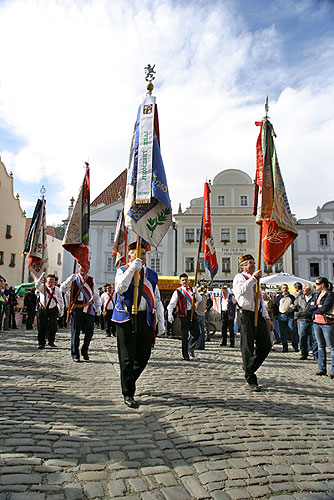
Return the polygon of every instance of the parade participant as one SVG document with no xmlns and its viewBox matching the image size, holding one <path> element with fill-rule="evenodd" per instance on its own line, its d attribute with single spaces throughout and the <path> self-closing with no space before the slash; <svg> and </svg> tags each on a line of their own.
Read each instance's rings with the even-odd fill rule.
<svg viewBox="0 0 334 500">
<path fill-rule="evenodd" d="M 26 309 L 27 314 L 26 323 L 26 330 L 31 330 L 33 329 L 33 325 L 36 314 L 37 301 L 37 297 L 35 293 L 35 288 L 28 289 L 24 296 L 24 306 Z"/>
<path fill-rule="evenodd" d="M 182 343 L 182 353 L 183 359 L 189 361 L 189 354 L 194 358 L 194 352 L 200 333 L 198 322 L 197 308 L 196 303 L 199 304 L 201 302 L 202 298 L 196 287 L 193 288 L 189 286 L 188 274 L 184 273 L 179 276 L 181 286 L 174 291 L 168 306 L 168 320 L 171 324 L 174 320 L 173 315 L 173 310 L 177 307 L 177 314 L 181 321 Z M 193 292 L 195 295 L 195 300 L 192 320 L 191 315 Z M 188 341 L 189 331 L 191 335 L 191 339 Z"/>
<path fill-rule="evenodd" d="M 271 343 L 269 331 L 273 329 L 266 307 L 260 294 L 258 305 L 258 324 L 256 328 L 254 324 L 255 308 L 256 283 L 260 280 L 263 271 L 259 270 L 255 271 L 255 262 L 252 255 L 247 254 L 240 257 L 238 261 L 241 269 L 240 273 L 236 274 L 233 281 L 233 290 L 238 306 L 238 323 L 240 334 L 244 374 L 250 389 L 254 391 L 262 390 L 258 384 L 257 377 L 255 373 L 262 364 L 268 355 L 271 349 Z"/>
<path fill-rule="evenodd" d="M 104 316 L 104 320 L 106 332 L 106 336 L 110 338 L 112 332 L 114 337 L 116 334 L 116 325 L 114 321 L 112 321 L 113 310 L 115 305 L 116 295 L 114 291 L 114 285 L 109 283 L 106 287 L 106 291 L 101 295 L 102 309 L 102 313 Z"/>
<path fill-rule="evenodd" d="M 227 346 L 227 330 L 229 330 L 230 342 L 230 348 L 234 347 L 234 341 L 235 337 L 234 332 L 234 325 L 236 306 L 236 302 L 235 298 L 232 293 L 229 293 L 227 288 L 228 287 L 224 286 L 220 289 L 222 293 L 220 299 L 221 309 L 222 331 L 222 337 L 221 346 Z"/>
<path fill-rule="evenodd" d="M 198 321 L 200 333 L 196 347 L 196 349 L 201 350 L 205 350 L 205 316 L 207 308 L 208 297 L 207 292 L 207 288 L 203 285 L 198 287 L 198 293 L 201 295 L 202 299 L 197 308 Z"/>
<path fill-rule="evenodd" d="M 128 245 L 128 263 L 117 270 L 115 281 L 115 290 L 118 294 L 112 318 L 116 323 L 116 331 L 122 393 L 124 398 L 124 403 L 131 408 L 138 408 L 139 404 L 134 399 L 137 380 L 145 368 L 151 355 L 151 350 L 154 339 L 154 332 L 156 328 L 160 334 L 164 332 L 164 315 L 158 287 L 158 277 L 156 272 L 146 266 L 146 249 L 141 245 L 141 258 L 136 258 L 136 241 Z M 135 319 L 132 312 L 134 289 L 134 275 L 137 270 L 141 272 L 138 296 L 138 311 Z"/>
<path fill-rule="evenodd" d="M 289 289 L 287 284 L 281 284 L 281 293 L 278 294 L 275 300 L 274 306 L 278 321 L 280 337 L 282 342 L 283 348 L 283 352 L 288 352 L 288 347 L 287 334 L 289 333 L 294 350 L 297 352 L 299 351 L 298 346 L 298 336 L 296 330 L 295 320 L 294 315 L 294 308 L 295 296 L 289 293 Z"/>
<path fill-rule="evenodd" d="M 308 356 L 309 345 L 313 346 L 313 334 L 312 313 L 309 309 L 310 302 L 312 298 L 312 294 L 311 285 L 304 284 L 302 288 L 302 294 L 299 290 L 294 304 L 295 306 L 295 315 L 297 322 L 297 327 L 299 338 L 300 348 L 301 352 L 300 359 L 302 360 L 306 360 Z M 316 350 L 312 350 L 315 352 L 314 356 L 317 356 L 317 343 L 316 346 Z"/>
<path fill-rule="evenodd" d="M 43 272 L 41 276 L 35 280 L 35 287 L 39 294 L 39 308 L 37 317 L 38 339 L 38 348 L 42 350 L 45 346 L 47 338 L 50 347 L 55 347 L 54 341 L 57 329 L 57 317 L 63 315 L 64 307 L 63 299 L 59 289 L 60 288 L 55 286 L 55 274 L 48 274 L 46 284 L 44 285 L 45 272 Z"/>
<path fill-rule="evenodd" d="M 80 362 L 80 333 L 84 333 L 84 341 L 81 350 L 81 355 L 85 361 L 89 361 L 89 356 L 88 352 L 90 343 L 93 336 L 95 315 L 99 316 L 101 313 L 101 303 L 99 294 L 94 280 L 92 276 L 88 275 L 84 267 L 80 265 L 78 274 L 73 274 L 62 283 L 60 287 L 61 292 L 65 293 L 70 290 L 73 284 L 71 299 L 69 306 L 69 313 L 71 316 L 71 353 L 73 361 Z"/>
</svg>

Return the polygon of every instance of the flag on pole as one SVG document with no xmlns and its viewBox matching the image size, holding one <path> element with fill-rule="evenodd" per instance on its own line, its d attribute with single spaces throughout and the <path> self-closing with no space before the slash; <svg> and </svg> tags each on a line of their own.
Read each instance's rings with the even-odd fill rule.
<svg viewBox="0 0 334 500">
<path fill-rule="evenodd" d="M 88 250 L 89 238 L 90 210 L 90 173 L 89 164 L 85 162 L 86 169 L 82 185 L 80 189 L 79 194 L 73 209 L 72 214 L 65 233 L 62 245 L 66 250 L 70 252 L 80 265 L 84 267 L 87 273 L 89 268 L 89 248 Z"/>
<path fill-rule="evenodd" d="M 155 96 L 147 95 L 144 99 L 138 110 L 131 146 L 124 206 L 125 226 L 129 228 L 151 245 L 157 247 L 168 229 L 172 221 L 172 210 L 164 167 L 160 150 L 160 145 L 158 115 Z"/>
<path fill-rule="evenodd" d="M 202 236 L 202 248 L 204 255 L 204 265 L 209 271 L 212 279 L 216 274 L 218 270 L 218 266 L 216 252 L 212 232 L 211 218 L 210 201 L 210 189 L 209 184 L 205 181 L 204 188 L 203 209 L 202 226 L 201 230 Z"/>
<path fill-rule="evenodd" d="M 114 239 L 114 243 L 112 255 L 115 259 L 115 266 L 122 265 L 126 263 L 127 239 L 127 228 L 125 227 L 124 212 L 123 209 L 119 215 L 117 223 L 115 235 Z"/>
<path fill-rule="evenodd" d="M 48 251 L 47 246 L 46 223 L 46 199 L 39 200 L 38 199 L 33 216 L 28 233 L 24 249 L 24 252 L 29 254 L 28 266 L 29 272 L 37 278 L 41 276 L 43 272 L 47 272 L 48 266 Z"/>
<path fill-rule="evenodd" d="M 283 180 L 280 169 L 274 142 L 275 133 L 272 125 L 268 119 L 264 118 L 261 122 L 256 122 L 256 125 L 261 127 L 257 142 L 257 157 L 255 189 L 254 213 L 257 223 L 262 223 L 262 236 L 263 258 L 268 265 L 272 265 L 279 260 L 293 241 L 297 236 L 297 232 L 293 216 L 292 216 Z"/>
</svg>

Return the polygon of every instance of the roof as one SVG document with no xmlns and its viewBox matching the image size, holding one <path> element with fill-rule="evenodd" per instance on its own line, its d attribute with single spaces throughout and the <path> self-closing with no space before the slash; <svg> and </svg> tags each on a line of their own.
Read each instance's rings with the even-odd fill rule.
<svg viewBox="0 0 334 500">
<path fill-rule="evenodd" d="M 62 238 L 54 226 L 47 226 L 46 231 L 47 234 L 58 239 L 62 240 Z M 32 218 L 26 218 L 26 223 L 25 232 L 24 241 L 26 241 L 27 236 L 31 222 Z"/>
<path fill-rule="evenodd" d="M 120 198 L 123 198 L 125 195 L 127 176 L 127 171 L 126 169 L 101 193 L 94 199 L 90 206 L 97 206 L 101 204 L 108 205 L 112 204 Z"/>
</svg>

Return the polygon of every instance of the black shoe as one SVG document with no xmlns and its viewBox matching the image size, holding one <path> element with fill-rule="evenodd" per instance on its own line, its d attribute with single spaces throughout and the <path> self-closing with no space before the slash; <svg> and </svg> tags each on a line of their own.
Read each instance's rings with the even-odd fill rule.
<svg viewBox="0 0 334 500">
<path fill-rule="evenodd" d="M 139 404 L 136 402 L 132 396 L 124 396 L 124 403 L 131 408 L 139 408 Z"/>
<path fill-rule="evenodd" d="M 326 371 L 320 371 L 320 370 L 316 372 L 316 375 L 321 376 L 327 376 L 327 375 Z"/>
<path fill-rule="evenodd" d="M 81 351 L 81 354 L 83 358 L 85 361 L 89 361 L 89 356 L 87 352 L 85 352 Z"/>
<path fill-rule="evenodd" d="M 111 334 L 106 334 L 106 337 L 111 337 Z"/>
<path fill-rule="evenodd" d="M 227 344 L 223 343 L 221 343 L 220 346 L 225 346 L 226 348 Z"/>
<path fill-rule="evenodd" d="M 38 345 L 38 349 L 44 349 L 45 347 L 45 345 L 40 345 L 42 344 Z"/>
<path fill-rule="evenodd" d="M 76 362 L 80 362 L 80 358 L 78 357 L 72 357 L 73 361 Z"/>
<path fill-rule="evenodd" d="M 252 384 L 254 383 L 250 384 L 249 385 L 249 389 L 253 392 L 261 392 L 261 387 L 256 384 Z"/>
<path fill-rule="evenodd" d="M 53 343 L 49 343 L 49 345 L 50 347 L 54 348 L 57 346 Z"/>
<path fill-rule="evenodd" d="M 188 357 L 183 358 L 184 361 L 190 361 L 190 358 Z"/>
</svg>

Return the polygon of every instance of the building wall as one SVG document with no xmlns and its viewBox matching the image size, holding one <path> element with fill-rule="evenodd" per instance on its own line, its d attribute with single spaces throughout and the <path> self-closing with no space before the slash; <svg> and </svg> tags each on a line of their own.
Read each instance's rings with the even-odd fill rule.
<svg viewBox="0 0 334 500">
<path fill-rule="evenodd" d="M 213 237 L 216 249 L 218 264 L 218 272 L 214 279 L 227 279 L 231 280 L 238 271 L 238 257 L 245 253 L 251 253 L 257 260 L 259 228 L 253 215 L 254 191 L 254 185 L 250 177 L 244 172 L 234 169 L 229 169 L 221 172 L 216 176 L 210 186 L 211 192 L 211 213 Z M 185 271 L 191 273 L 191 269 L 187 267 L 187 259 L 193 258 L 195 264 L 198 250 L 197 233 L 200 229 L 203 203 L 203 197 L 192 199 L 189 206 L 185 211 L 175 215 L 178 253 L 177 260 L 177 274 Z M 291 247 L 283 257 L 283 263 L 276 266 L 271 270 L 261 264 L 269 273 L 281 270 L 291 273 L 292 269 Z M 193 242 L 187 240 L 187 231 L 193 229 L 195 237 Z M 209 273 L 204 269 L 200 271 L 199 277 L 209 278 Z M 222 230 L 230 232 L 228 241 L 223 241 L 226 233 L 222 234 Z M 222 264 L 223 258 L 226 267 L 228 258 L 230 264 L 224 272 Z"/>
<path fill-rule="evenodd" d="M 23 259 L 22 255 L 24 244 L 24 240 L 26 219 L 25 214 L 21 208 L 19 198 L 14 196 L 13 189 L 13 176 L 8 174 L 4 164 L 0 158 L 0 196 L 1 202 L 0 225 L 0 249 L 1 255 L 0 274 L 5 277 L 10 286 L 22 283 L 23 269 Z M 6 238 L 6 232 L 7 226 L 10 226 L 10 238 Z M 14 266 L 10 265 L 12 254 L 14 257 Z"/>
<path fill-rule="evenodd" d="M 322 208 L 318 207 L 317 212 L 315 217 L 308 219 L 301 219 L 297 221 L 298 236 L 294 243 L 294 262 L 296 274 L 313 281 L 319 276 L 326 276 L 330 281 L 334 281 L 334 200 L 324 204 Z"/>
</svg>

